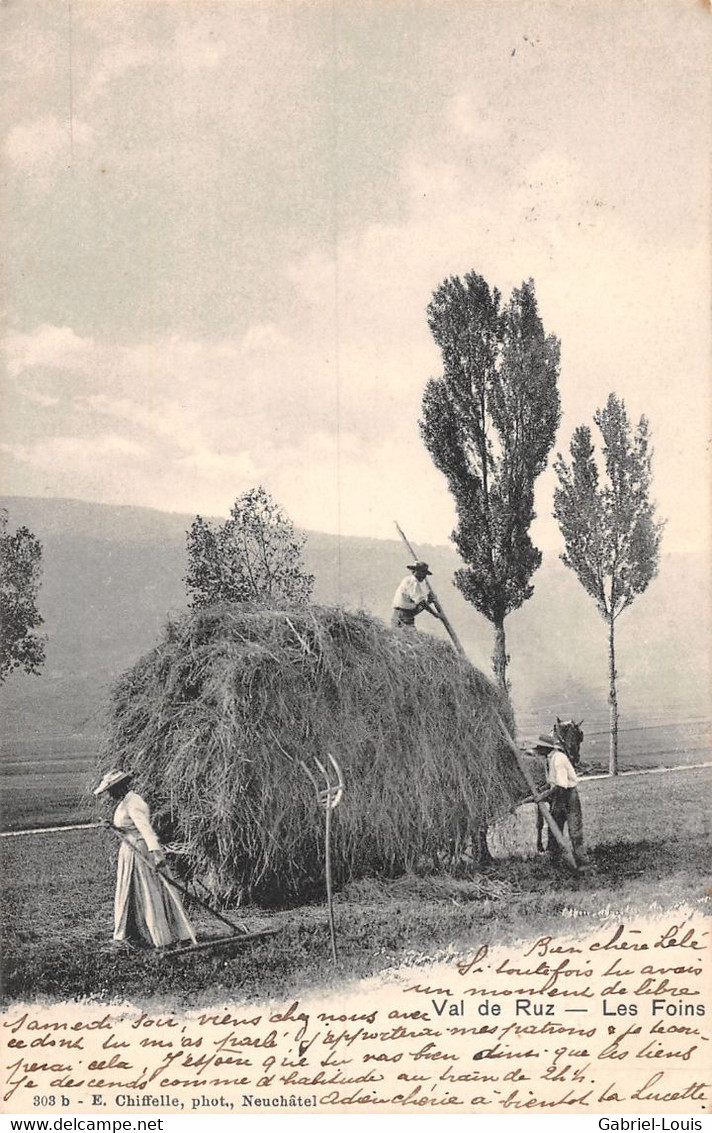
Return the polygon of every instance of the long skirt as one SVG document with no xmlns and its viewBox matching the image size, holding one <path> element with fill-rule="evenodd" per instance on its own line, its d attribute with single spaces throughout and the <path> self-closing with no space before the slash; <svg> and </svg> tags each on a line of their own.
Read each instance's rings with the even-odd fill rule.
<svg viewBox="0 0 712 1133">
<path fill-rule="evenodd" d="M 114 941 L 123 941 L 139 939 L 156 947 L 162 947 L 184 940 L 196 941 L 195 934 L 178 893 L 168 881 L 164 882 L 156 871 L 141 855 L 149 856 L 145 842 L 139 838 L 133 842 L 137 852 L 125 841 L 119 850 L 114 910 Z"/>
</svg>

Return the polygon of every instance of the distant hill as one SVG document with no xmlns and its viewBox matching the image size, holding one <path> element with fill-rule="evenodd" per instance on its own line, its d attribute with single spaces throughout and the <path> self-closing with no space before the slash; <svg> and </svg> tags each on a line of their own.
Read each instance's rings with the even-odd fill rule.
<svg viewBox="0 0 712 1133">
<path fill-rule="evenodd" d="M 134 507 L 114 507 L 66 499 L 9 497 L 2 500 L 12 525 L 27 524 L 44 546 L 44 576 L 40 599 L 47 637 L 47 663 L 41 678 L 13 674 L 0 692 L 7 759 L 38 743 L 51 748 L 58 758 L 96 743 L 111 681 L 155 643 L 168 614 L 184 610 L 185 532 L 194 517 Z M 663 555 L 660 576 L 619 620 L 619 680 L 622 727 L 682 722 L 709 716 L 710 660 L 710 611 L 707 566 L 701 555 Z M 588 732 L 605 729 L 607 717 L 606 641 L 604 624 L 572 574 L 550 554 L 535 577 L 535 595 L 506 622 L 513 697 L 521 731 L 528 736 L 549 725 L 555 715 L 585 717 Z M 387 621 L 393 592 L 408 560 L 399 542 L 308 533 L 305 560 L 316 577 L 315 602 L 366 609 Z M 451 583 L 458 559 L 448 547 L 420 546 L 417 551 L 432 564 L 433 582 L 474 664 L 489 672 L 492 628 L 464 602 Z M 420 631 L 444 633 L 425 613 L 419 621 Z"/>
</svg>

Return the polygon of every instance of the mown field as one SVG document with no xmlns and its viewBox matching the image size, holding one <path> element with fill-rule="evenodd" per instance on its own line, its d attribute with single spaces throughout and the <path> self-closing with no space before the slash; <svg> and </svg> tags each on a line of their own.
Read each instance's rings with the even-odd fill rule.
<svg viewBox="0 0 712 1133">
<path fill-rule="evenodd" d="M 462 867 L 456 873 L 385 880 L 375 877 L 354 881 L 336 895 L 336 914 L 340 959 L 336 968 L 331 965 L 326 910 L 320 903 L 270 914 L 253 907 L 231 911 L 252 930 L 274 925 L 278 934 L 226 951 L 179 954 L 143 953 L 117 954 L 110 949 L 116 845 L 109 831 L 93 830 L 2 838 L 3 946 L 4 1001 L 82 997 L 195 1006 L 232 998 L 245 1000 L 293 994 L 305 989 L 363 977 L 452 947 L 466 949 L 472 942 L 507 941 L 567 926 L 584 929 L 587 917 L 620 916 L 687 903 L 704 909 L 709 901 L 709 804 L 712 770 L 703 769 L 590 781 L 581 787 L 587 834 L 594 868 L 581 878 L 554 871 L 546 858 L 534 855 L 534 808 L 523 808 L 496 831 L 492 839 L 497 861 L 484 876 Z M 224 929 L 202 912 L 194 918 L 201 935 L 220 934 Z"/>
</svg>

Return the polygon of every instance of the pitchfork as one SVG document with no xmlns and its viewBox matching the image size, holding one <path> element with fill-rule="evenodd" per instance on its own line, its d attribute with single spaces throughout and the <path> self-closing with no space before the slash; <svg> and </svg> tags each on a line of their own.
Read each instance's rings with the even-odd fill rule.
<svg viewBox="0 0 712 1133">
<path fill-rule="evenodd" d="M 336 775 L 336 783 L 332 778 L 332 772 L 314 755 L 313 761 L 326 786 L 320 786 L 316 775 L 303 759 L 296 759 L 286 751 L 271 729 L 269 730 L 277 747 L 290 762 L 299 766 L 308 777 L 316 793 L 318 803 L 325 807 L 325 873 L 331 944 L 333 962 L 337 963 L 337 953 L 333 903 L 331 860 L 331 813 L 339 804 L 345 791 L 345 781 L 339 764 L 332 754 L 328 752 L 328 760 Z"/>
<path fill-rule="evenodd" d="M 333 963 L 337 963 L 337 953 L 333 904 L 331 860 L 331 813 L 339 804 L 343 796 L 345 785 L 343 774 L 337 760 L 328 752 L 328 759 L 336 775 L 336 782 L 332 781 L 331 772 L 315 755 L 313 760 L 326 786 L 320 787 L 315 775 L 303 760 L 299 761 L 300 765 L 309 778 L 316 792 L 318 801 L 325 809 L 325 872 L 331 944 Z"/>
</svg>

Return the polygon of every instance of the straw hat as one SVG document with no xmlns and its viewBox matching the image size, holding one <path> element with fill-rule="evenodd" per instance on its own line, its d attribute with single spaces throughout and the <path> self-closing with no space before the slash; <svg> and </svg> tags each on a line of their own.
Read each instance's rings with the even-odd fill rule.
<svg viewBox="0 0 712 1133">
<path fill-rule="evenodd" d="M 412 564 L 408 565 L 407 569 L 413 572 L 423 571 L 427 575 L 431 575 L 432 573 L 429 569 L 429 564 L 426 562 L 418 560 Z"/>
<path fill-rule="evenodd" d="M 94 795 L 100 795 L 119 783 L 130 780 L 132 777 L 131 773 L 120 769 L 113 769 L 105 774 L 98 786 L 94 791 Z"/>
<path fill-rule="evenodd" d="M 561 743 L 555 737 L 550 734 L 541 734 L 538 739 L 536 746 L 539 749 L 544 748 L 550 751 L 557 750 L 563 750 Z"/>
</svg>

